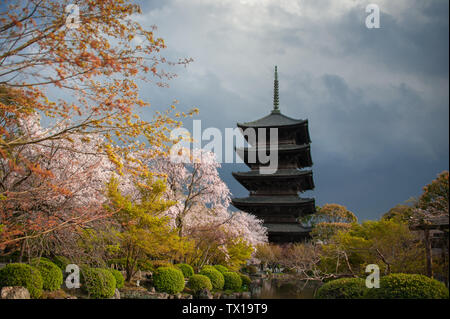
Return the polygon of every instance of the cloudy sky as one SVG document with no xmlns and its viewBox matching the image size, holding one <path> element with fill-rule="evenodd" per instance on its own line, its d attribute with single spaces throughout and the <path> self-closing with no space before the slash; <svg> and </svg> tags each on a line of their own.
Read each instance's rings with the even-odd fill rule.
<svg viewBox="0 0 450 319">
<path fill-rule="evenodd" d="M 172 59 L 190 57 L 195 60 L 187 68 L 179 67 L 171 69 L 179 75 L 164 89 L 149 85 L 142 89 L 142 96 L 156 108 L 164 109 L 175 99 L 180 101 L 178 108 L 182 110 L 198 107 L 200 112 L 196 119 L 202 120 L 202 127 L 234 128 L 237 122 L 255 120 L 268 114 L 272 107 L 274 65 L 278 65 L 280 86 L 280 108 L 283 114 L 294 118 L 309 119 L 316 189 L 303 195 L 316 197 L 316 204 L 337 203 L 347 206 L 362 220 L 379 218 L 387 210 L 411 197 L 420 195 L 422 187 L 449 167 L 449 41 L 449 2 L 445 0 L 428 1 L 424 0 L 367 1 L 347 0 L 153 0 L 142 2 L 143 15 L 137 18 L 144 25 L 158 25 L 158 36 L 164 37 L 167 47 L 164 54 Z M 231 177 L 231 171 L 248 170 L 244 164 L 224 164 L 220 172 L 235 197 L 247 196 L 247 191 Z M 381 10 L 379 30 L 365 27 L 366 5 L 376 3 Z M 189 119 L 185 127 L 193 126 Z"/>
</svg>

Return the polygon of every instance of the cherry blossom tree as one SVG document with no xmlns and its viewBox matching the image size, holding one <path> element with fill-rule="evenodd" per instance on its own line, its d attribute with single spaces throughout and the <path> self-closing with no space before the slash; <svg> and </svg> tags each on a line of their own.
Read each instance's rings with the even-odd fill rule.
<svg viewBox="0 0 450 319">
<path fill-rule="evenodd" d="M 107 154 L 98 151 L 98 145 L 103 138 L 98 134 L 84 135 L 71 134 L 67 139 L 46 140 L 35 144 L 29 144 L 16 148 L 15 153 L 16 162 L 25 161 L 33 165 L 22 165 L 20 170 L 10 166 L 12 162 L 5 159 L 0 159 L 0 223 L 2 227 L 0 234 L 0 247 L 13 246 L 20 243 L 23 251 L 28 240 L 44 236 L 56 236 L 58 231 L 65 229 L 71 229 L 100 220 L 108 215 L 101 206 L 105 200 L 104 187 L 114 170 L 114 166 L 108 158 Z M 23 134 L 32 138 L 41 134 L 45 129 L 41 127 L 38 116 L 33 116 L 20 121 L 20 128 Z"/>
<path fill-rule="evenodd" d="M 217 170 L 220 166 L 213 153 L 195 149 L 193 157 L 188 160 L 177 162 L 169 157 L 161 157 L 152 163 L 152 170 L 159 173 L 166 178 L 168 185 L 168 198 L 177 201 L 176 205 L 172 206 L 166 213 L 172 218 L 174 228 L 178 229 L 180 236 L 187 236 L 196 240 L 197 244 L 196 253 L 190 257 L 191 261 L 201 265 L 211 260 L 219 254 L 226 260 L 230 257 L 226 246 L 243 239 L 251 247 L 267 242 L 267 229 L 262 226 L 262 222 L 253 215 L 242 212 L 232 212 L 228 210 L 231 199 L 231 194 L 227 186 L 220 177 Z"/>
</svg>

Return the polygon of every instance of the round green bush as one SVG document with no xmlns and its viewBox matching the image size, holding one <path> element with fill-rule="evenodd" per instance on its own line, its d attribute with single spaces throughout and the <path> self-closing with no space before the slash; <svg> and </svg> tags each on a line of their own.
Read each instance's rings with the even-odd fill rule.
<svg viewBox="0 0 450 319">
<path fill-rule="evenodd" d="M 188 286 L 194 293 L 198 293 L 200 291 L 204 289 L 212 290 L 212 284 L 210 280 L 207 276 L 198 274 L 195 274 L 190 277 L 188 282 Z"/>
<path fill-rule="evenodd" d="M 40 271 L 36 268 L 30 265 L 25 264 L 21 263 L 10 263 L 0 270 L 0 287 L 11 286 L 21 286 L 27 288 L 32 298 L 38 298 L 41 296 L 43 288 L 43 282 Z"/>
<path fill-rule="evenodd" d="M 444 284 L 434 279 L 432 279 L 423 275 L 415 274 L 407 274 L 397 273 L 385 276 L 380 279 L 380 288 L 375 288 L 369 289 L 365 296 L 366 298 L 383 299 L 449 299 L 449 291 Z"/>
<path fill-rule="evenodd" d="M 116 282 L 116 288 L 119 289 L 123 287 L 124 285 L 125 280 L 123 274 L 118 270 L 110 268 L 107 269 L 112 273 L 112 274 L 115 278 Z"/>
<path fill-rule="evenodd" d="M 153 283 L 156 289 L 161 292 L 167 292 L 165 293 L 175 294 L 180 292 L 184 289 L 185 285 L 184 277 L 182 271 L 174 267 L 160 267 L 154 272 L 153 277 Z"/>
<path fill-rule="evenodd" d="M 193 267 L 188 264 L 181 263 L 183 264 L 177 264 L 175 265 L 177 268 L 181 270 L 185 278 L 190 278 L 194 273 Z"/>
<path fill-rule="evenodd" d="M 363 298 L 364 294 L 368 291 L 368 289 L 365 284 L 365 280 L 361 278 L 340 278 L 342 279 L 333 280 L 326 283 L 318 289 L 316 296 L 317 299 L 354 299 Z"/>
<path fill-rule="evenodd" d="M 60 289 L 63 282 L 63 274 L 60 268 L 55 264 L 47 259 L 40 258 L 36 258 L 31 261 L 31 265 L 37 268 L 40 272 L 43 282 L 43 289 L 47 291 L 54 291 Z"/>
<path fill-rule="evenodd" d="M 56 256 L 52 258 L 52 262 L 58 266 L 62 271 L 64 273 L 66 269 L 67 265 L 71 264 L 71 262 L 67 257 L 61 256 Z"/>
<path fill-rule="evenodd" d="M 214 266 L 210 265 L 206 265 L 202 267 L 201 270 L 205 270 L 210 269 L 217 270 Z"/>
<path fill-rule="evenodd" d="M 216 269 L 223 274 L 224 273 L 229 271 L 228 268 L 224 267 L 226 266 L 220 265 L 214 265 L 215 270 Z"/>
<path fill-rule="evenodd" d="M 114 295 L 116 287 L 116 280 L 113 274 L 108 269 L 98 268 L 87 268 L 85 266 L 82 270 L 83 286 L 88 293 L 90 297 L 98 299 L 105 298 L 110 298 Z"/>
<path fill-rule="evenodd" d="M 214 289 L 221 290 L 224 286 L 225 281 L 224 276 L 223 274 L 218 271 L 218 270 L 211 266 L 209 267 L 205 267 L 201 270 L 200 274 L 205 276 L 209 278 L 211 282 Z"/>
<path fill-rule="evenodd" d="M 242 286 L 244 286 L 248 288 L 250 286 L 251 282 L 251 281 L 250 277 L 244 274 L 239 274 L 242 281 Z"/>
<path fill-rule="evenodd" d="M 225 280 L 224 289 L 227 290 L 237 290 L 241 288 L 242 284 L 242 280 L 239 274 L 235 272 L 225 272 L 223 275 Z"/>
</svg>

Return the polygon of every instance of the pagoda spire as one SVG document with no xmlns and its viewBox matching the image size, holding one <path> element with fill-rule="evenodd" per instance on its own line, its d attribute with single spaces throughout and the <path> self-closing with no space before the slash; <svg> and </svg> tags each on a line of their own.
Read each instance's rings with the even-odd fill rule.
<svg viewBox="0 0 450 319">
<path fill-rule="evenodd" d="M 279 94 L 278 83 L 278 79 L 277 66 L 275 66 L 274 85 L 274 89 L 273 104 L 273 108 L 272 113 L 280 113 L 279 106 Z"/>
</svg>

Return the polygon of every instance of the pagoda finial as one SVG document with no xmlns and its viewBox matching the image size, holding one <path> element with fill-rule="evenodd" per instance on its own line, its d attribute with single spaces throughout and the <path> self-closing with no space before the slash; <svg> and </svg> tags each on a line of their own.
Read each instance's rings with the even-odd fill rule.
<svg viewBox="0 0 450 319">
<path fill-rule="evenodd" d="M 279 98 L 278 79 L 277 66 L 275 66 L 275 70 L 274 87 L 273 106 L 272 114 L 273 113 L 280 113 L 279 106 Z"/>
</svg>

